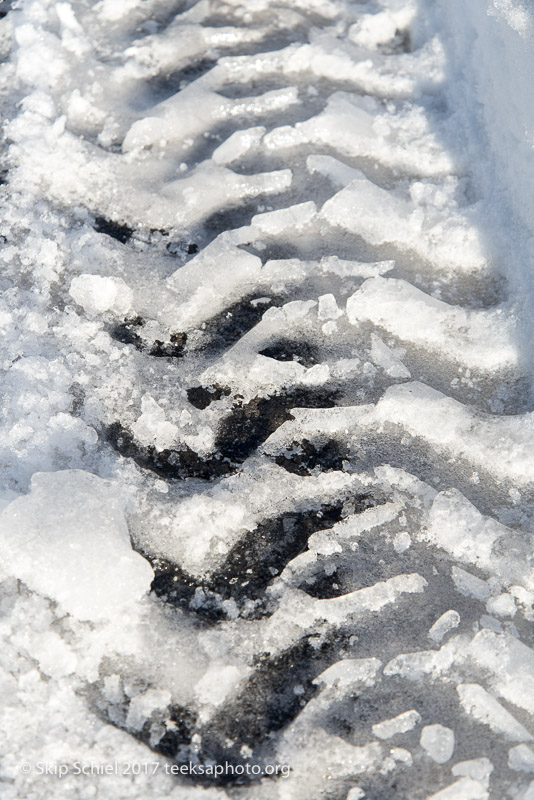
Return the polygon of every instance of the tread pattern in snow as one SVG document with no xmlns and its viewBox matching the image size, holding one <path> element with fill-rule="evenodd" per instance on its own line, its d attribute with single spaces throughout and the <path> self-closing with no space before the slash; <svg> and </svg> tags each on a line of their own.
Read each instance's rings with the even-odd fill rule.
<svg viewBox="0 0 534 800">
<path fill-rule="evenodd" d="M 516 730 L 515 743 L 531 739 L 529 708 L 508 685 L 498 688 L 500 658 L 521 647 L 523 663 L 531 661 L 526 560 L 530 539 L 520 528 L 531 490 L 533 465 L 526 369 L 520 360 L 504 281 L 485 257 L 475 205 L 467 200 L 466 181 L 443 144 L 451 123 L 440 108 L 442 64 L 433 43 L 411 50 L 410 4 L 391 13 L 391 37 L 372 39 L 372 21 L 382 7 L 331 0 L 263 2 L 129 2 L 123 9 L 108 0 L 95 5 L 62 3 L 56 14 L 48 7 L 44 47 L 61 47 L 68 65 L 47 97 L 37 76 L 17 76 L 35 84 L 9 127 L 12 191 L 42 204 L 45 238 L 54 227 L 56 247 L 68 264 L 47 300 L 54 316 L 48 354 L 68 353 L 65 379 L 81 441 L 79 462 L 65 462 L 117 480 L 137 498 L 130 519 L 131 539 L 155 570 L 151 599 L 168 640 L 153 674 L 146 662 L 105 660 L 85 689 L 94 713 L 175 762 L 289 763 L 293 773 L 284 781 L 197 778 L 218 785 L 221 798 L 246 782 L 249 798 L 346 798 L 357 783 L 369 798 L 425 798 L 457 781 L 464 797 L 499 797 L 511 783 L 505 720 Z M 430 758 L 420 743 L 421 727 L 438 724 L 454 730 L 454 759 L 446 763 Z M 189 677 L 177 695 L 168 648 L 183 635 L 190 646 L 189 672 L 203 671 L 202 687 Z M 414 709 L 418 722 L 384 739 L 378 724 Z M 174 698 L 135 717 L 138 698 L 151 691 L 169 691 Z M 450 767 L 478 758 L 488 775 L 475 779 Z M 86 274 L 116 281 L 102 303 Z M 464 525 L 467 544 L 450 546 L 446 527 Z M 9 235 L 20 249 L 25 227 L 19 219 Z M 81 67 L 68 35 L 86 44 Z M 23 2 L 16 23 L 36 24 Z M 108 682 L 118 674 L 120 687 L 113 698 Z M 505 443 L 498 462 L 492 450 L 495 440 Z"/>
</svg>

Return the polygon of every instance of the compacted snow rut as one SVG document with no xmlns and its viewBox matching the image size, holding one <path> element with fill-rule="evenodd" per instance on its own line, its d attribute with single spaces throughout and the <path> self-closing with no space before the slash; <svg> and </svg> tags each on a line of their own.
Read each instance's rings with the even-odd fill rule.
<svg viewBox="0 0 534 800">
<path fill-rule="evenodd" d="M 483 207 L 469 176 L 469 163 L 452 145 L 459 122 L 445 101 L 446 57 L 438 37 L 417 37 L 416 3 L 309 0 L 69 2 L 23 1 L 3 19 L 4 181 L 2 236 L 5 383 L 2 458 L 7 477 L 0 526 L 6 635 L 3 781 L 9 798 L 85 797 L 268 798 L 529 798 L 533 739 L 531 517 L 534 460 L 529 367 L 510 293 L 485 232 Z M 85 780 L 20 774 L 19 762 L 115 761 L 181 765 L 188 774 L 177 777 L 163 771 Z"/>
</svg>

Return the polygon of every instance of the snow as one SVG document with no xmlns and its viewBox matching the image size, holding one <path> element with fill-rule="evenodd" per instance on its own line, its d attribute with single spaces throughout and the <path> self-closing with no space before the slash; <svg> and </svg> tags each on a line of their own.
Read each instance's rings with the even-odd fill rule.
<svg viewBox="0 0 534 800">
<path fill-rule="evenodd" d="M 393 194 L 378 186 L 361 173 L 324 204 L 320 215 L 332 225 L 363 237 L 366 241 L 375 246 L 394 243 L 400 250 L 415 254 L 432 266 L 450 271 L 481 271 L 486 265 L 482 245 L 468 218 L 457 209 L 452 198 L 446 200 L 443 207 L 417 203 L 416 196 L 406 197 Z"/>
<path fill-rule="evenodd" d="M 457 58 L 450 61 L 456 75 L 462 74 L 465 78 L 452 88 L 464 114 L 468 111 L 468 104 L 476 92 L 481 116 L 476 122 L 483 128 L 490 150 L 484 152 L 484 158 L 491 158 L 491 170 L 485 165 L 486 175 L 497 172 L 508 192 L 508 199 L 528 226 L 532 225 L 530 193 L 527 188 L 531 182 L 532 160 L 528 151 L 533 110 L 530 101 L 529 71 L 532 67 L 532 54 L 529 43 L 533 28 L 533 13 L 520 0 L 492 0 L 488 3 L 478 0 L 469 4 L 468 12 L 462 3 L 441 0 L 431 9 L 436 23 L 444 26 L 445 40 L 448 51 Z M 494 69 L 496 54 L 499 58 L 499 70 Z M 477 170 L 483 165 L 475 164 Z"/>
<path fill-rule="evenodd" d="M 476 0 L 467 6 L 460 2 L 422 0 L 421 6 L 425 11 L 425 24 L 417 26 L 418 34 L 424 40 L 430 30 L 439 30 L 449 65 L 448 99 L 458 110 L 457 117 L 460 127 L 452 142 L 456 150 L 463 149 L 460 131 L 469 132 L 470 141 L 477 142 L 476 150 L 470 146 L 470 161 L 482 193 L 486 196 L 484 211 L 497 234 L 493 237 L 502 254 L 503 266 L 512 281 L 512 288 L 523 317 L 523 324 L 528 326 L 532 304 L 531 240 L 533 229 L 531 184 L 534 167 L 531 150 L 531 135 L 534 111 L 531 100 L 530 77 L 533 66 L 531 43 L 534 21 L 532 10 L 522 0 Z M 513 226 L 514 247 L 510 248 L 502 231 L 506 224 Z M 528 329 L 524 328 L 521 341 L 532 364 L 532 350 L 528 342 Z"/>
<path fill-rule="evenodd" d="M 485 370 L 495 370 L 513 366 L 517 360 L 517 352 L 514 343 L 514 332 L 499 310 L 491 312 L 469 311 L 453 307 L 426 294 L 404 281 L 394 279 L 376 278 L 368 280 L 347 302 L 347 313 L 349 320 L 356 324 L 364 320 L 369 320 L 401 340 L 420 347 L 425 346 L 442 358 L 452 359 L 472 369 Z M 488 340 L 496 341 L 496 346 L 488 350 L 487 345 Z M 404 374 L 392 377 L 408 377 Z"/>
<path fill-rule="evenodd" d="M 107 277 L 102 277 L 98 275 L 83 274 L 72 280 L 70 288 L 70 296 L 91 316 L 111 310 L 117 314 L 124 316 L 131 309 L 133 297 L 132 292 L 122 279 Z"/>
<path fill-rule="evenodd" d="M 5 573 L 23 581 L 32 589 L 56 601 L 63 611 L 81 620 L 114 619 L 117 612 L 124 613 L 142 598 L 149 590 L 153 572 L 148 562 L 132 550 L 121 499 L 107 482 L 80 469 L 53 473 L 36 473 L 32 479 L 30 494 L 12 501 L 0 514 L 1 568 Z"/>
<path fill-rule="evenodd" d="M 1 480 L 0 493 L 0 779 L 8 800 L 86 800 L 98 796 L 134 800 L 223 800 L 237 793 L 252 800 L 309 800 L 333 792 L 350 799 L 381 794 L 399 772 L 408 792 L 440 800 L 533 797 L 534 654 L 528 632 L 534 616 L 532 341 L 533 176 L 533 12 L 518 0 L 368 0 L 279 0 L 175 3 L 170 0 L 20 1 L 0 22 L 0 92 L 3 108 L 0 256 Z M 162 770 L 177 758 L 264 758 L 290 765 L 289 775 L 234 788 L 185 785 Z M 93 783 L 21 773 L 22 760 L 72 763 L 79 758 L 160 764 L 159 775 L 107 776 Z M 173 740 L 190 724 L 193 728 L 171 753 Z"/>
</svg>

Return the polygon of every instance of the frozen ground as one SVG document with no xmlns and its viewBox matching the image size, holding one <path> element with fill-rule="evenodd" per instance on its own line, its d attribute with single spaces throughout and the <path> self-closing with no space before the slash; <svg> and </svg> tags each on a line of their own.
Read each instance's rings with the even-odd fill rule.
<svg viewBox="0 0 534 800">
<path fill-rule="evenodd" d="M 0 793 L 2 800 L 505 800 L 534 799 L 534 415 L 532 342 L 534 209 L 533 21 L 527 4 L 514 0 L 198 0 L 23 0 L 0 4 L 0 88 L 5 132 L 1 151 L 0 306 L 2 384 L 0 518 Z"/>
</svg>

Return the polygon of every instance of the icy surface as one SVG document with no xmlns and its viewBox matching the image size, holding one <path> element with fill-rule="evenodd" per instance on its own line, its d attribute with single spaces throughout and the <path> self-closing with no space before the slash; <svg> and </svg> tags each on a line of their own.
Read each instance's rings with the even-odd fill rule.
<svg viewBox="0 0 534 800">
<path fill-rule="evenodd" d="M 0 783 L 2 800 L 274 800 L 531 800 L 534 796 L 534 448 L 532 387 L 533 215 L 532 11 L 518 0 L 276 0 L 100 0 L 20 0 L 0 5 L 0 93 L 4 122 L 0 156 L 0 367 L 3 373 L 0 424 Z M 75 772 L 75 765 L 120 766 L 88 775 Z"/>
</svg>

